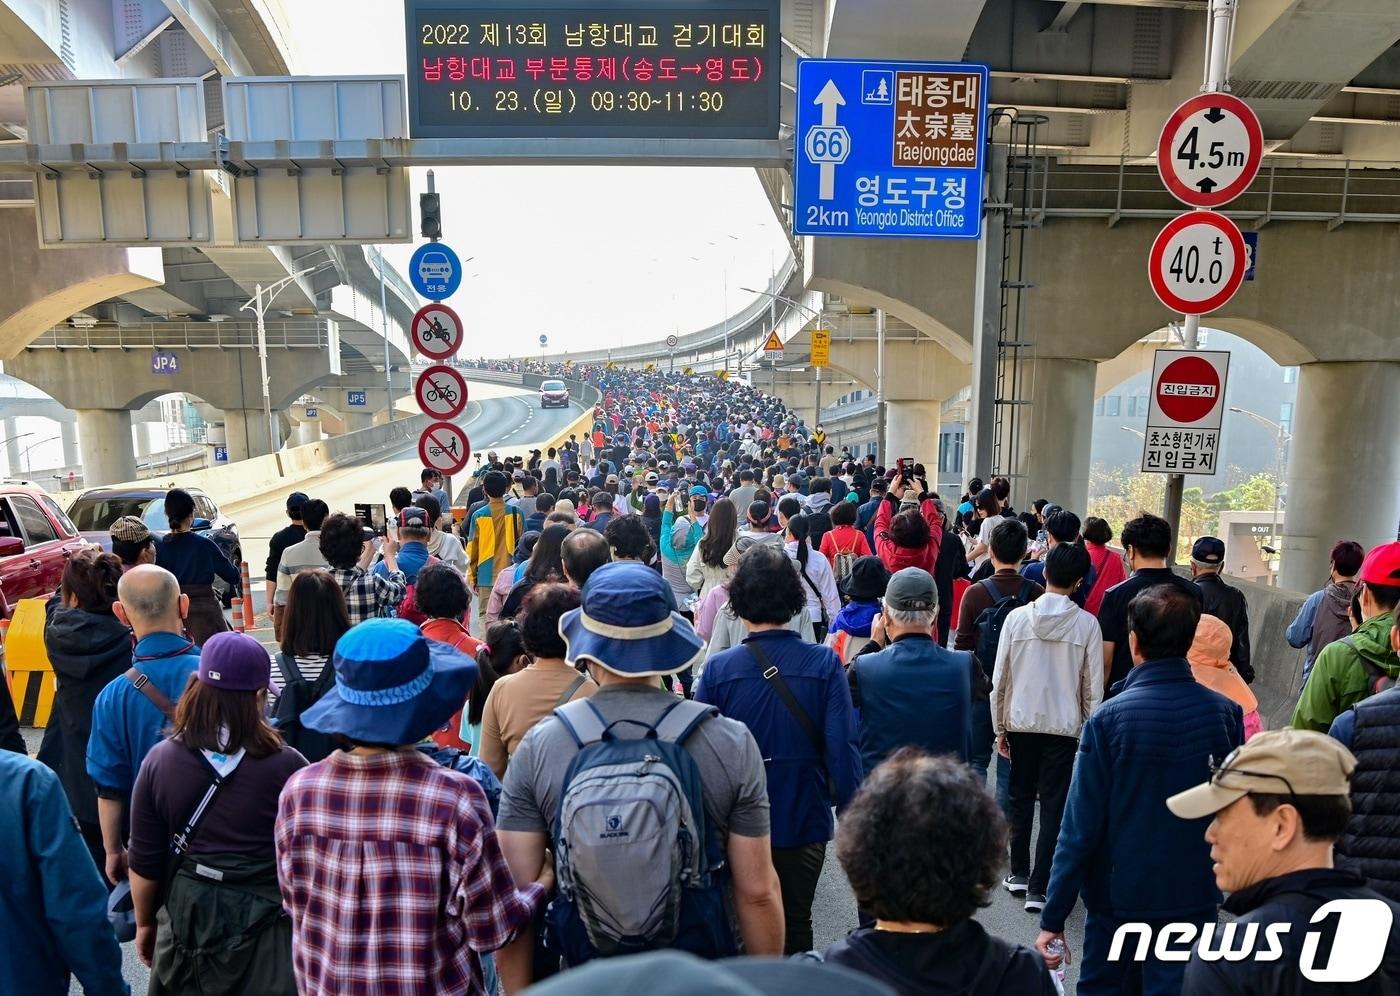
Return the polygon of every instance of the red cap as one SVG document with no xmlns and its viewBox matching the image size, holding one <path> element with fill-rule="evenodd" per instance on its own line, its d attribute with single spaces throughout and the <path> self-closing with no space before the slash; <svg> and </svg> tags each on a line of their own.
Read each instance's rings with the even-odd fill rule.
<svg viewBox="0 0 1400 996">
<path fill-rule="evenodd" d="M 1400 586 L 1400 542 L 1391 542 L 1377 546 L 1369 552 L 1364 561 L 1359 574 L 1359 580 L 1372 584 L 1387 586 Z"/>
</svg>

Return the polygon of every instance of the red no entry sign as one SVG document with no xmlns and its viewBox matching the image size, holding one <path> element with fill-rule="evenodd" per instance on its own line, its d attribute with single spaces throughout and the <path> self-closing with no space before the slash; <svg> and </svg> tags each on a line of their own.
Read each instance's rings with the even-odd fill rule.
<svg viewBox="0 0 1400 996">
<path fill-rule="evenodd" d="M 1197 423 L 1211 414 L 1221 402 L 1223 395 L 1221 374 L 1214 363 L 1202 355 L 1188 354 L 1173 360 L 1163 369 L 1154 387 L 1156 402 L 1162 413 L 1170 422 L 1185 424 Z"/>
<path fill-rule="evenodd" d="M 1195 207 L 1220 207 L 1242 194 L 1258 173 L 1263 151 L 1263 136 L 1259 120 L 1250 107 L 1238 98 L 1226 93 L 1213 92 L 1196 95 L 1179 105 L 1165 124 L 1159 139 L 1157 164 L 1160 176 L 1169 191 L 1181 201 Z"/>
<path fill-rule="evenodd" d="M 468 402 L 468 391 L 466 382 L 456 370 L 446 365 L 434 365 L 423 371 L 415 384 L 415 394 L 420 410 L 436 419 L 449 420 L 456 418 L 465 410 Z"/>
<path fill-rule="evenodd" d="M 1160 301 L 1170 309 L 1188 315 L 1203 315 L 1222 307 L 1236 292 L 1243 281 L 1248 264 L 1243 236 L 1233 222 L 1219 214 L 1207 211 L 1194 211 L 1178 216 L 1165 226 L 1154 242 L 1149 257 L 1149 274 L 1152 287 Z"/>
<path fill-rule="evenodd" d="M 457 473 L 465 467 L 471 455 L 470 442 L 464 430 L 450 422 L 433 422 L 425 428 L 419 440 L 418 451 L 423 467 L 435 469 L 449 476 Z"/>
<path fill-rule="evenodd" d="M 463 328 L 460 318 L 453 309 L 439 302 L 435 302 L 420 309 L 413 318 L 410 337 L 415 351 L 433 360 L 446 359 L 457 352 L 463 342 Z"/>
</svg>

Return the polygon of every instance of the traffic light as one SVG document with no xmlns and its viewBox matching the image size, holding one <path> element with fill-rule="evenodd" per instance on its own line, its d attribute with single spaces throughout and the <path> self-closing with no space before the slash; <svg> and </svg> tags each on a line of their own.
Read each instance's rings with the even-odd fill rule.
<svg viewBox="0 0 1400 996">
<path fill-rule="evenodd" d="M 441 208 L 440 195 L 434 192 L 420 194 L 420 231 L 422 236 L 436 242 L 442 235 Z"/>
</svg>

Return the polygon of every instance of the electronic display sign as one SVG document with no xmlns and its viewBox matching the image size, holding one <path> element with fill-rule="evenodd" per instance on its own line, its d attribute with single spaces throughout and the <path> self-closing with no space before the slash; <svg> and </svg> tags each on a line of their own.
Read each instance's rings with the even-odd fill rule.
<svg viewBox="0 0 1400 996">
<path fill-rule="evenodd" d="M 781 47 L 778 0 L 585 0 L 406 0 L 410 133 L 415 138 L 615 138 L 776 139 L 780 121 Z"/>
</svg>

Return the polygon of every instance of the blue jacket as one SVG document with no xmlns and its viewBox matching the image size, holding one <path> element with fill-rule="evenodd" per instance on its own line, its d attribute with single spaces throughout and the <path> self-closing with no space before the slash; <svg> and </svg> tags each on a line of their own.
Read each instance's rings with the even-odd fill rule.
<svg viewBox="0 0 1400 996">
<path fill-rule="evenodd" d="M 971 750 L 971 672 L 975 665 L 971 652 L 950 651 L 938 646 L 929 635 L 912 634 L 899 637 L 885 650 L 859 657 L 851 664 L 848 674 L 855 704 L 860 710 L 860 748 L 865 776 L 900 747 L 912 744 L 932 754 L 951 754 L 966 762 Z"/>
<path fill-rule="evenodd" d="M 404 542 L 395 556 L 398 568 L 405 576 L 408 583 L 415 583 L 418 573 L 428 562 L 430 555 L 427 545 L 419 541 Z M 373 568 L 374 572 L 384 577 L 389 577 L 388 565 L 381 559 Z"/>
<path fill-rule="evenodd" d="M 1061 931 L 1079 893 L 1090 912 L 1129 920 L 1186 919 L 1213 912 L 1220 900 L 1204 835 L 1209 819 L 1183 820 L 1170 814 L 1165 799 L 1201 783 L 1209 777 L 1211 756 L 1219 764 L 1244 740 L 1242 708 L 1197 682 L 1184 658 L 1145 661 L 1112 687 L 1113 696 L 1091 715 L 1083 731 L 1053 863 L 1046 904 L 1041 916 L 1041 929 Z"/>
<path fill-rule="evenodd" d="M 100 790 L 129 796 L 142 762 L 152 747 L 162 740 L 167 720 L 145 695 L 120 675 L 106 685 L 98 695 L 93 707 L 92 727 L 87 749 L 87 771 Z M 189 674 L 198 668 L 200 649 L 184 636 L 167 633 L 152 633 L 140 640 L 134 651 L 133 662 L 172 703 L 177 702 L 184 690 Z"/>
<path fill-rule="evenodd" d="M 844 807 L 859 786 L 861 775 L 851 698 L 840 661 L 831 649 L 804 641 L 790 629 L 751 634 L 741 645 L 719 653 L 708 662 L 694 693 L 696 700 L 716 706 L 723 716 L 743 722 L 752 733 L 764 758 L 772 824 L 772 847 L 787 848 L 831 839 L 833 831 L 831 806 Z M 827 764 L 825 771 L 813 743 L 770 685 L 747 644 L 759 643 L 814 724 L 824 733 Z M 837 790 L 833 801 L 827 790 L 827 770 Z"/>
<path fill-rule="evenodd" d="M 851 601 L 841 608 L 831 625 L 831 632 L 844 631 L 860 637 L 870 637 L 873 619 L 882 612 L 880 602 Z"/>
<path fill-rule="evenodd" d="M 89 994 L 129 994 L 122 972 L 122 954 L 106 917 L 107 890 L 80 836 L 57 776 L 41 763 L 18 754 L 0 750 L 0 883 L 0 992 L 33 996 L 67 996 L 71 971 Z"/>
</svg>

